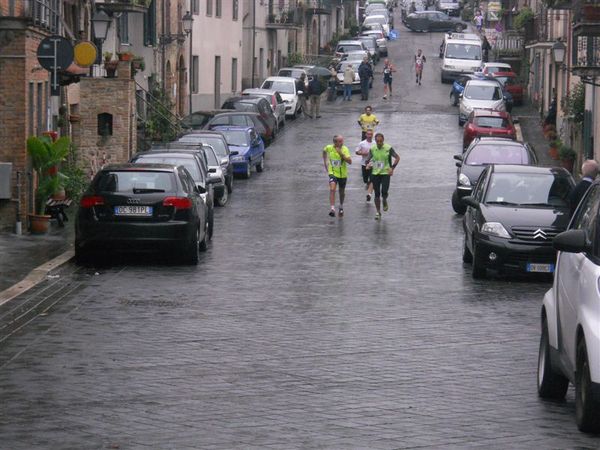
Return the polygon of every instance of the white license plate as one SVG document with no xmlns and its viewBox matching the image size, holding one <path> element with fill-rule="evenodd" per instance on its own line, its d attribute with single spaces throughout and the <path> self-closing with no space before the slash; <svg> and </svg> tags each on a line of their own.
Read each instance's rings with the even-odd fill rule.
<svg viewBox="0 0 600 450">
<path fill-rule="evenodd" d="M 544 264 L 528 263 L 526 268 L 527 272 L 551 273 L 555 272 L 554 271 L 554 264 Z"/>
<path fill-rule="evenodd" d="M 117 216 L 152 216 L 153 208 L 149 206 L 125 205 L 127 206 L 114 206 L 114 214 Z"/>
</svg>

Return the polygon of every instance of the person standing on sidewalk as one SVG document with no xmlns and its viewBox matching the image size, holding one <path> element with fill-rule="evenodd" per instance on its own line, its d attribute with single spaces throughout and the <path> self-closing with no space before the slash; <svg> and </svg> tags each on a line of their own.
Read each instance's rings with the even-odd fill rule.
<svg viewBox="0 0 600 450">
<path fill-rule="evenodd" d="M 374 131 L 376 126 L 379 124 L 379 120 L 377 118 L 372 112 L 372 106 L 367 106 L 364 113 L 359 116 L 358 123 L 361 127 L 362 131 L 361 140 L 365 140 L 367 131 Z"/>
<path fill-rule="evenodd" d="M 568 199 L 570 207 L 570 214 L 573 215 L 579 203 L 597 176 L 600 170 L 599 164 L 594 160 L 585 160 L 581 166 L 582 178 L 570 194 Z"/>
<path fill-rule="evenodd" d="M 348 64 L 344 71 L 343 83 L 344 91 L 344 100 L 351 101 L 352 93 L 352 84 L 355 78 L 355 72 L 353 69 L 352 64 Z"/>
<path fill-rule="evenodd" d="M 310 102 L 310 116 L 314 118 L 321 118 L 320 111 L 320 98 L 323 90 L 321 82 L 316 74 L 309 82 L 308 87 L 308 91 Z"/>
<path fill-rule="evenodd" d="M 343 205 L 345 197 L 345 190 L 347 178 L 347 167 L 352 161 L 349 149 L 344 144 L 344 138 L 340 135 L 334 135 L 332 144 L 325 146 L 322 153 L 324 165 L 329 177 L 329 189 L 330 209 L 329 216 L 335 217 L 335 197 L 336 189 L 339 184 L 339 208 L 338 212 L 339 218 L 344 216 Z"/>
<path fill-rule="evenodd" d="M 306 80 L 306 76 L 303 72 L 300 77 L 296 82 L 296 90 L 298 93 L 300 103 L 300 107 L 305 118 L 306 116 L 310 117 L 308 113 L 307 99 L 308 97 L 307 87 Z M 302 94 L 299 93 L 302 91 Z"/>
<path fill-rule="evenodd" d="M 388 91 L 391 99 L 392 95 L 392 75 L 395 69 L 391 62 L 387 59 L 385 59 L 384 64 L 383 72 L 384 78 L 383 77 L 384 87 L 384 94 L 383 99 L 387 99 Z"/>
<path fill-rule="evenodd" d="M 481 32 L 483 25 L 483 16 L 481 10 L 477 10 L 477 11 L 473 19 L 474 22 L 478 33 L 482 33 Z"/>
<path fill-rule="evenodd" d="M 426 63 L 426 58 L 421 49 L 418 49 L 417 53 L 415 55 L 415 63 L 416 83 L 421 86 L 422 73 L 424 66 L 425 61 Z"/>
<path fill-rule="evenodd" d="M 393 174 L 396 167 L 400 160 L 399 156 L 393 148 L 388 144 L 384 143 L 384 135 L 378 132 L 375 136 L 376 144 L 371 147 L 367 161 L 367 167 L 371 168 L 371 178 L 375 195 L 375 201 L 376 213 L 375 220 L 381 220 L 381 198 L 383 198 L 383 210 L 387 212 L 389 207 L 387 201 L 390 182 L 390 179 Z"/>
<path fill-rule="evenodd" d="M 367 202 L 370 202 L 372 196 L 373 190 L 373 185 L 370 178 L 371 176 L 371 168 L 367 168 L 367 160 L 370 154 L 370 150 L 373 145 L 373 130 L 366 130 L 364 139 L 358 144 L 355 154 L 362 156 L 361 167 L 362 175 L 366 190 L 367 190 L 366 199 Z"/>
<path fill-rule="evenodd" d="M 360 79 L 361 93 L 361 100 L 368 100 L 369 94 L 369 87 L 370 81 L 373 76 L 373 71 L 370 64 L 368 62 L 368 58 L 365 57 L 361 63 L 358 68 L 358 74 Z"/>
</svg>

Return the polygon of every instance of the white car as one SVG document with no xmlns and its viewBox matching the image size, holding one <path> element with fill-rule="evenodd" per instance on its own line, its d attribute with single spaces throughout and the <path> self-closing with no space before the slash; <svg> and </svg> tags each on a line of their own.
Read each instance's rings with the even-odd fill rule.
<svg viewBox="0 0 600 450">
<path fill-rule="evenodd" d="M 570 381 L 575 387 L 575 411 L 577 427 L 584 432 L 600 432 L 600 241 L 599 237 L 600 227 L 599 213 L 600 199 L 600 183 L 591 185 L 576 211 L 568 230 L 556 236 L 553 243 L 558 251 L 553 287 L 545 294 L 541 314 L 541 336 L 539 349 L 537 386 L 539 396 L 546 399 L 560 400 L 564 399 Z"/>
<path fill-rule="evenodd" d="M 485 75 L 492 75 L 497 72 L 513 72 L 511 65 L 507 63 L 497 62 L 488 62 L 483 64 L 481 72 Z"/>
<path fill-rule="evenodd" d="M 247 88 L 242 93 L 243 96 L 256 96 L 265 98 L 269 103 L 277 122 L 277 129 L 285 125 L 286 109 L 286 105 L 284 101 L 279 92 L 274 90 L 253 88 Z"/>
<path fill-rule="evenodd" d="M 296 79 L 289 77 L 282 77 L 275 76 L 266 78 L 261 86 L 261 89 L 265 89 L 274 90 L 279 92 L 285 104 L 285 113 L 286 117 L 296 118 L 301 110 L 299 99 L 299 95 L 304 91 L 297 91 L 296 86 Z"/>
<path fill-rule="evenodd" d="M 469 80 L 466 84 L 463 92 L 460 97 L 458 123 L 460 127 L 466 122 L 471 112 L 475 109 L 488 109 L 500 111 L 506 111 L 506 106 L 501 86 L 496 81 L 490 80 Z"/>
<path fill-rule="evenodd" d="M 390 30 L 390 24 L 387 17 L 383 15 L 371 15 L 364 18 L 363 27 L 367 27 L 372 24 L 380 24 L 383 28 L 386 37 L 389 36 Z"/>
</svg>

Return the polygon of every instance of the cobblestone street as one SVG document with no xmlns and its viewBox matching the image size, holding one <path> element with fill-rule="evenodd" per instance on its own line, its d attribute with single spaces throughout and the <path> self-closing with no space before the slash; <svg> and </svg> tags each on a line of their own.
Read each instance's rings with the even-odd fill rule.
<svg viewBox="0 0 600 450">
<path fill-rule="evenodd" d="M 228 207 L 215 209 L 215 236 L 197 267 L 167 265 L 156 259 L 118 257 L 107 266 L 86 268 L 67 265 L 53 278 L 0 309 L 0 323 L 13 316 L 21 305 L 45 301 L 53 305 L 11 336 L 0 334 L 0 448 L 14 450 L 40 448 L 64 449 L 307 448 L 501 448 L 596 448 L 600 441 L 576 430 L 572 387 L 564 404 L 544 403 L 537 398 L 536 379 L 540 305 L 549 280 L 495 277 L 475 282 L 462 262 L 462 217 L 454 215 L 449 201 L 455 184 L 454 154 L 460 151 L 462 135 L 448 98 L 449 86 L 440 84 L 437 51 L 441 34 L 413 34 L 401 27 L 400 40 L 390 44 L 390 56 L 399 68 L 393 100 L 381 101 L 381 73 L 376 73 L 373 104 L 387 142 L 400 152 L 401 161 L 391 183 L 389 212 L 377 223 L 372 202 L 367 204 L 357 156 L 351 166 L 343 218 L 328 218 L 328 187 L 320 152 L 336 132 L 344 135 L 352 154 L 361 134 L 355 121 L 366 103 L 354 98 L 353 102 L 324 104 L 321 121 L 293 120 L 267 151 L 266 171 L 236 182 Z M 430 56 L 422 88 L 414 88 L 410 59 L 418 45 Z"/>
</svg>

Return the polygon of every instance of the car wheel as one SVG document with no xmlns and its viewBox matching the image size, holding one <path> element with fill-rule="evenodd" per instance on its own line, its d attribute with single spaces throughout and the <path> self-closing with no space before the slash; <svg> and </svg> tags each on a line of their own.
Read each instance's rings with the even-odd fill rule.
<svg viewBox="0 0 600 450">
<path fill-rule="evenodd" d="M 209 234 L 209 228 L 208 224 L 207 224 L 204 236 L 204 238 L 199 242 L 198 247 L 200 251 L 204 252 L 207 250 L 208 246 L 208 241 L 210 237 Z"/>
<path fill-rule="evenodd" d="M 464 26 L 461 24 L 457 24 L 454 29 L 455 31 L 459 33 L 463 31 L 464 30 Z"/>
<path fill-rule="evenodd" d="M 590 371 L 586 345 L 583 338 L 577 346 L 576 372 L 575 375 L 575 409 L 577 426 L 580 431 L 585 432 L 596 433 L 600 431 L 600 403 L 597 391 L 596 393 L 591 381 Z"/>
<path fill-rule="evenodd" d="M 246 172 L 244 174 L 244 178 L 249 179 L 251 176 L 251 166 L 249 162 L 248 162 L 246 166 Z"/>
<path fill-rule="evenodd" d="M 473 256 L 470 250 L 468 249 L 466 236 L 465 234 L 463 246 L 462 261 L 465 263 L 472 263 L 473 259 Z"/>
<path fill-rule="evenodd" d="M 80 246 L 78 242 L 75 242 L 75 249 L 74 247 L 75 255 L 75 260 L 76 264 L 81 265 L 88 265 L 92 262 L 92 258 L 90 252 L 88 251 L 84 251 Z"/>
<path fill-rule="evenodd" d="M 227 204 L 228 198 L 228 189 L 225 187 L 224 186 L 223 193 L 219 199 L 217 201 L 217 206 L 223 207 Z"/>
<path fill-rule="evenodd" d="M 461 120 L 460 115 L 458 118 L 458 126 L 461 127 L 464 125 L 464 121 Z"/>
<path fill-rule="evenodd" d="M 483 279 L 487 276 L 486 268 L 482 264 L 478 258 L 476 245 L 473 239 L 472 265 L 472 277 L 475 279 Z"/>
<path fill-rule="evenodd" d="M 193 265 L 197 265 L 199 258 L 198 251 L 200 243 L 200 230 L 198 227 L 196 230 L 195 237 L 189 245 L 188 248 L 184 254 L 184 259 L 186 264 Z"/>
<path fill-rule="evenodd" d="M 455 190 L 452 195 L 451 201 L 453 209 L 456 213 L 461 215 L 465 214 L 466 210 L 466 205 L 462 202 L 457 190 Z"/>
<path fill-rule="evenodd" d="M 559 400 L 564 399 L 569 385 L 569 380 L 552 368 L 550 358 L 550 348 L 547 321 L 544 317 L 542 324 L 542 329 L 540 341 L 538 359 L 537 382 L 538 395 L 542 398 L 547 399 Z"/>
<path fill-rule="evenodd" d="M 263 172 L 264 168 L 264 155 L 262 155 L 260 160 L 256 167 L 257 172 Z"/>
<path fill-rule="evenodd" d="M 233 176 L 232 176 L 228 178 L 227 189 L 228 193 L 231 194 L 233 190 Z"/>
<path fill-rule="evenodd" d="M 207 228 L 208 239 L 211 240 L 213 235 L 214 229 L 214 211 L 211 210 L 209 214 Z"/>
</svg>

